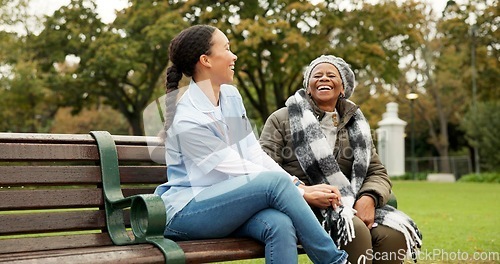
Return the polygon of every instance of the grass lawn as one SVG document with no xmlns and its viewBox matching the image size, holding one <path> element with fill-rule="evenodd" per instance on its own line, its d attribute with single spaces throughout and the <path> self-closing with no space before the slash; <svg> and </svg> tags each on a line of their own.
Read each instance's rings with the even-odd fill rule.
<svg viewBox="0 0 500 264">
<path fill-rule="evenodd" d="M 423 246 L 418 263 L 500 263 L 500 184 L 474 183 L 433 183 L 421 181 L 393 181 L 393 188 L 398 200 L 398 208 L 413 218 L 419 227 L 423 235 Z M 263 259 L 236 261 L 231 263 L 264 263 Z M 311 263 L 306 255 L 301 255 L 299 263 Z M 475 257 L 482 259 L 484 261 L 470 261 Z M 470 260 L 464 260 L 466 256 Z"/>
<path fill-rule="evenodd" d="M 471 258 L 475 254 L 484 259 L 497 260 L 482 263 L 500 263 L 499 255 L 500 249 L 500 184 L 474 183 L 437 183 L 402 181 L 395 181 L 393 189 L 398 199 L 398 208 L 412 217 L 417 223 L 423 234 L 423 243 L 422 254 L 427 254 L 427 257 L 421 255 L 423 263 L 436 263 L 436 261 L 426 261 L 431 256 L 437 256 L 433 259 L 449 259 L 460 254 L 464 257 L 467 253 Z M 456 261 L 449 261 L 449 263 L 456 263 Z"/>
</svg>

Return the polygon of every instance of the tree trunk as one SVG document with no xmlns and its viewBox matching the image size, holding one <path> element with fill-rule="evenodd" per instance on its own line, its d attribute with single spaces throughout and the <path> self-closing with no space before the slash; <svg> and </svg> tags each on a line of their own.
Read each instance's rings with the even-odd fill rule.
<svg viewBox="0 0 500 264">
<path fill-rule="evenodd" d="M 132 130 L 132 134 L 136 136 L 143 136 L 145 135 L 144 130 L 142 115 L 142 113 L 140 113 L 138 114 L 134 113 L 126 117 L 129 123 Z"/>
<path fill-rule="evenodd" d="M 426 62 L 427 66 L 425 70 L 428 79 L 427 86 L 427 90 L 434 100 L 434 105 L 438 115 L 439 129 L 437 132 L 431 121 L 433 120 L 427 120 L 429 126 L 429 130 L 431 138 L 430 142 L 433 144 L 439 154 L 440 158 L 440 172 L 448 173 L 451 172 L 448 152 L 449 148 L 449 143 L 448 130 L 447 126 L 448 122 L 446 110 L 443 106 L 441 99 L 440 88 L 435 83 L 432 75 L 430 69 L 430 65 L 432 65 L 431 52 L 424 48 L 423 50 L 424 54 L 424 58 Z"/>
</svg>

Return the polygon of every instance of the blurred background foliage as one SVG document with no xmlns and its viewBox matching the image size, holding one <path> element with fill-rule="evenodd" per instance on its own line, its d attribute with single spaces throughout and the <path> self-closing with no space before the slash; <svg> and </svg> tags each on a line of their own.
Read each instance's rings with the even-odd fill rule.
<svg viewBox="0 0 500 264">
<path fill-rule="evenodd" d="M 480 150 L 482 168 L 498 172 L 500 161 L 498 151 L 500 144 L 497 136 L 500 92 L 498 87 L 500 72 L 499 62 L 500 36 L 498 28 L 500 24 L 498 0 L 471 0 L 464 3 L 448 1 L 445 9 L 438 13 L 427 3 L 419 0 L 401 1 L 377 1 L 351 0 L 347 8 L 338 1 L 272 0 L 227 1 L 185 0 L 146 1 L 130 0 L 128 7 L 117 12 L 115 21 L 102 23 L 93 0 L 74 0 L 49 15 L 38 17 L 28 12 L 31 0 L 0 0 L 0 132 L 17 132 L 87 133 L 91 130 L 107 130 L 115 134 L 144 135 L 143 110 L 164 94 L 164 77 L 168 62 L 168 46 L 171 39 L 184 28 L 199 23 L 215 25 L 226 33 L 237 56 L 235 83 L 243 95 L 248 112 L 258 131 L 269 114 L 284 105 L 285 100 L 301 86 L 304 67 L 317 56 L 328 53 L 343 57 L 354 69 L 357 79 L 356 91 L 351 99 L 360 105 L 374 130 L 389 102 L 398 102 L 400 118 L 408 121 L 410 117 L 410 102 L 405 96 L 412 91 L 419 95 L 414 107 L 417 156 L 471 155 L 473 146 Z"/>
</svg>

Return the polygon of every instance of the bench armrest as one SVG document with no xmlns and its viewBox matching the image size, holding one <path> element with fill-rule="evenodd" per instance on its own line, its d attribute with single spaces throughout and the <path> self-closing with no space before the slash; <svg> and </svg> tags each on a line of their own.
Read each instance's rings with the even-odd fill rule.
<svg viewBox="0 0 500 264">
<path fill-rule="evenodd" d="M 392 191 L 389 198 L 389 199 L 387 203 L 387 204 L 392 206 L 397 209 L 397 200 L 395 195 Z"/>
<path fill-rule="evenodd" d="M 124 198 L 120 185 L 120 179 L 118 157 L 115 143 L 110 133 L 106 131 L 93 131 L 89 133 L 95 138 L 97 145 L 100 158 L 100 165 L 102 177 L 103 192 L 106 216 L 106 222 L 109 234 L 114 244 L 119 245 L 124 245 L 144 243 L 148 243 L 153 244 L 159 248 L 165 256 L 165 261 L 172 263 L 185 263 L 185 255 L 181 248 L 173 241 L 164 237 L 163 234 L 166 222 L 166 210 L 163 201 L 159 196 L 152 194 L 142 194 Z M 127 231 L 123 217 L 123 209 L 130 208 L 130 221 L 134 238 L 130 237 Z"/>
</svg>

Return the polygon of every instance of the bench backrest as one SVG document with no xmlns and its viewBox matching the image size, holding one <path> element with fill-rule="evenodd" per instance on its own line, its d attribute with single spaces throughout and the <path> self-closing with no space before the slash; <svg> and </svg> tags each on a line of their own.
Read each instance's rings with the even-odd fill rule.
<svg viewBox="0 0 500 264">
<path fill-rule="evenodd" d="M 0 253 L 6 253 L 91 246 L 112 245 L 106 228 L 99 155 L 95 139 L 90 135 L 6 133 L 0 133 Z M 151 160 L 147 142 L 159 142 L 159 138 L 128 136 L 113 136 L 117 149 L 120 168 L 120 175 L 124 196 L 153 192 L 155 186 L 165 181 L 166 167 Z M 163 155 L 164 151 L 159 147 L 154 155 Z M 126 223 L 130 219 L 125 215 Z"/>
</svg>

